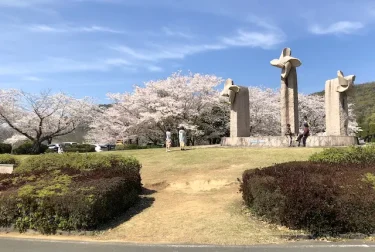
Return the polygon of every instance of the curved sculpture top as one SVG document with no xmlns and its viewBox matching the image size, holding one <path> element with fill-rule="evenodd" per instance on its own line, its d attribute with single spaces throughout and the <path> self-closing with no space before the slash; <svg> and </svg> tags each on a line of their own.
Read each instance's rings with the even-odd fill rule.
<svg viewBox="0 0 375 252">
<path fill-rule="evenodd" d="M 280 56 L 279 59 L 273 59 L 270 63 L 271 65 L 282 69 L 281 77 L 285 79 L 286 77 L 287 79 L 291 67 L 295 67 L 296 68 L 298 67 L 302 64 L 300 60 L 291 56 L 291 49 L 289 48 L 284 48 L 282 51 Z"/>
<path fill-rule="evenodd" d="M 338 77 L 338 84 L 336 91 L 340 93 L 342 93 L 349 90 L 350 89 L 354 86 L 355 76 L 356 75 L 350 75 L 345 77 L 342 71 L 339 70 L 337 73 Z"/>
<path fill-rule="evenodd" d="M 235 99 L 236 93 L 238 93 L 240 91 L 240 87 L 234 84 L 233 80 L 229 79 L 227 79 L 224 85 L 224 89 L 221 93 L 221 96 L 228 97 L 229 97 L 229 103 L 232 104 L 233 104 Z"/>
</svg>

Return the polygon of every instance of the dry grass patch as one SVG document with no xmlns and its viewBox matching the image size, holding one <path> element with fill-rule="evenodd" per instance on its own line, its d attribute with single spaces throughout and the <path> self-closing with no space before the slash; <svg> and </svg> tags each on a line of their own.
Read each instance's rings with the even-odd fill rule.
<svg viewBox="0 0 375 252">
<path fill-rule="evenodd" d="M 242 172 L 247 169 L 267 166 L 277 163 L 298 160 L 305 160 L 312 154 L 322 149 L 312 148 L 268 149 L 238 148 L 208 148 L 183 151 L 174 148 L 172 152 L 166 153 L 164 149 L 136 150 L 118 152 L 127 155 L 132 155 L 139 159 L 143 166 L 141 173 L 144 185 L 147 189 L 156 190 L 152 195 L 146 196 L 155 198 L 153 204 L 131 217 L 127 221 L 117 225 L 97 237 L 101 240 L 120 240 L 130 242 L 155 243 L 187 243 L 236 245 L 266 243 L 278 243 L 286 240 L 285 236 L 293 236 L 299 233 L 279 226 L 270 225 L 253 217 L 243 208 L 241 195 L 238 191 L 239 185 L 237 178 L 241 178 Z"/>
</svg>

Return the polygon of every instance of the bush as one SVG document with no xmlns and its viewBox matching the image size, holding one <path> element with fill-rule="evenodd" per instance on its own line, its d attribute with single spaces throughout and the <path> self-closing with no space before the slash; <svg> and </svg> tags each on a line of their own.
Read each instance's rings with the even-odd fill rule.
<svg viewBox="0 0 375 252">
<path fill-rule="evenodd" d="M 77 145 L 65 145 L 63 148 L 64 152 L 77 152 L 82 153 L 91 152 L 95 152 L 95 147 L 94 145 L 86 144 L 79 144 Z"/>
<path fill-rule="evenodd" d="M 241 187 L 244 201 L 257 215 L 261 216 L 274 223 L 281 224 L 293 229 L 303 229 L 309 231 L 315 236 L 326 235 L 334 235 L 346 233 L 356 233 L 371 234 L 375 232 L 375 164 L 363 164 L 358 165 L 348 164 L 334 164 L 306 162 L 292 162 L 272 166 L 262 169 L 248 170 L 244 172 Z"/>
<path fill-rule="evenodd" d="M 20 162 L 15 156 L 8 154 L 4 154 L 0 155 L 0 164 L 15 164 L 13 165 L 17 166 L 21 163 Z"/>
<path fill-rule="evenodd" d="M 59 155 L 48 154 L 30 157 L 18 167 L 13 175 L 0 177 L 0 226 L 7 227 L 14 225 L 21 233 L 29 229 L 33 229 L 45 234 L 54 233 L 58 230 L 93 230 L 113 218 L 123 213 L 135 203 L 141 190 L 140 164 L 135 158 L 112 155 L 85 155 L 73 153 L 67 153 Z"/>
<path fill-rule="evenodd" d="M 10 144 L 0 143 L 0 154 L 10 154 L 12 149 L 12 146 Z"/>
<path fill-rule="evenodd" d="M 135 144 L 127 144 L 123 145 L 116 145 L 115 150 L 129 150 L 140 149 L 157 148 L 161 148 L 164 146 L 160 145 L 150 145 L 142 146 Z"/>
<path fill-rule="evenodd" d="M 341 163 L 345 163 L 347 164 L 351 163 L 355 164 L 366 163 L 375 163 L 375 146 L 368 146 L 364 147 L 358 147 L 336 148 L 330 148 L 318 153 L 312 155 L 309 160 L 314 162 L 333 163 L 337 164 Z"/>
<path fill-rule="evenodd" d="M 26 142 L 22 144 L 18 147 L 13 150 L 13 153 L 17 155 L 26 155 L 35 154 L 32 149 L 33 147 L 33 142 L 29 141 Z M 42 144 L 41 147 L 41 153 L 44 153 L 48 148 L 48 146 Z"/>
<path fill-rule="evenodd" d="M 45 152 L 46 153 L 56 153 L 58 152 L 54 149 L 52 149 L 48 148 Z"/>
<path fill-rule="evenodd" d="M 127 150 L 142 149 L 147 149 L 147 146 L 141 146 L 134 144 L 126 144 L 124 145 L 116 145 L 115 150 Z"/>
</svg>

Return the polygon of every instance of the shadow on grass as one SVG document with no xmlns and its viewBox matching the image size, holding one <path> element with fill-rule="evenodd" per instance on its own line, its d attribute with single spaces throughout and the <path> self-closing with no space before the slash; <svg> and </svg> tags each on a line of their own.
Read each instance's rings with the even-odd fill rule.
<svg viewBox="0 0 375 252">
<path fill-rule="evenodd" d="M 123 214 L 103 225 L 96 230 L 97 231 L 107 231 L 107 230 L 115 228 L 120 225 L 134 217 L 142 212 L 146 209 L 150 207 L 151 207 L 155 200 L 155 198 L 149 196 L 157 192 L 158 191 L 150 189 L 144 188 L 143 188 L 142 192 L 137 202 Z"/>
</svg>

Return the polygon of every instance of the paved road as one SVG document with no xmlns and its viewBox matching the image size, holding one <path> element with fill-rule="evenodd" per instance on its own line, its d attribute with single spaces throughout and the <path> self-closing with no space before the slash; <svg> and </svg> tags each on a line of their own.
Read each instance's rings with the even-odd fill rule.
<svg viewBox="0 0 375 252">
<path fill-rule="evenodd" d="M 332 243 L 312 242 L 294 243 L 283 245 L 248 246 L 236 246 L 228 247 L 197 245 L 133 245 L 117 243 L 100 243 L 84 242 L 62 241 L 43 240 L 21 239 L 14 239 L 0 238 L 0 251 L 3 252 L 60 252 L 116 252 L 124 251 L 129 252 L 157 252 L 161 251 L 166 252 L 195 252 L 199 251 L 216 252 L 238 252 L 242 251 L 259 252 L 295 252 L 299 251 L 310 252 L 328 252 L 371 251 L 375 251 L 375 243 L 354 242 L 346 243 Z"/>
</svg>

